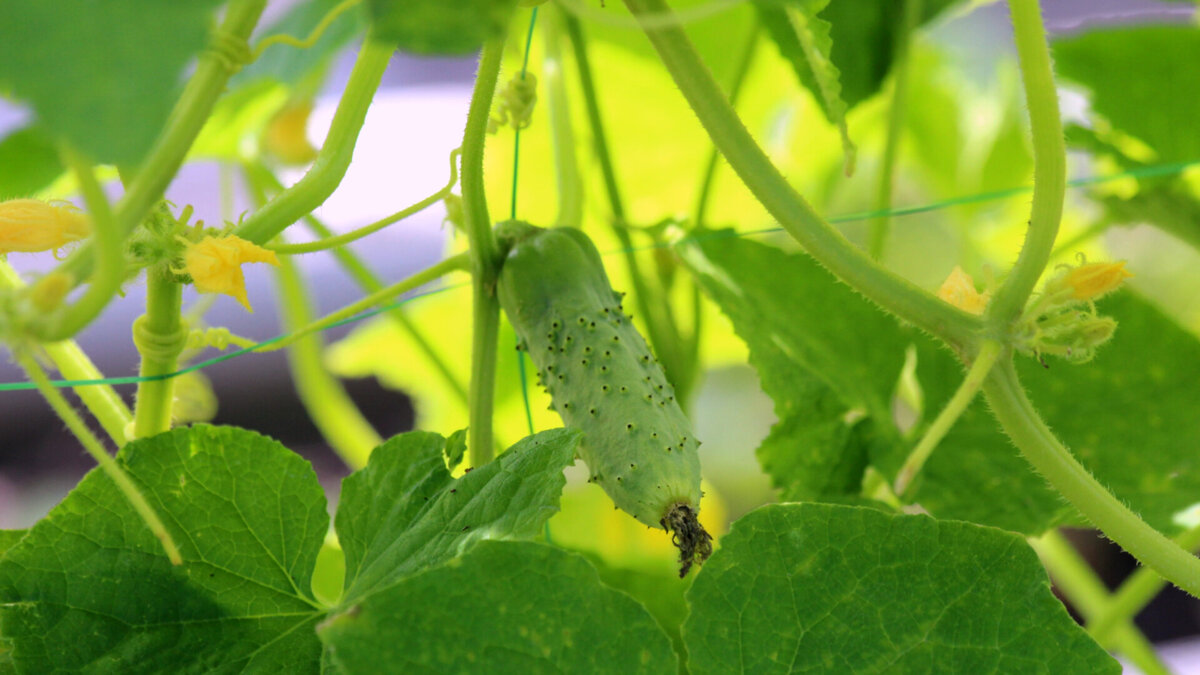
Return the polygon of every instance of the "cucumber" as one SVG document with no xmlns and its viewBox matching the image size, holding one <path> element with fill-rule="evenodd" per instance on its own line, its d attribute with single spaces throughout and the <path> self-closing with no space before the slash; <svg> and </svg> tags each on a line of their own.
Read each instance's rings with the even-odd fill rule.
<svg viewBox="0 0 1200 675">
<path fill-rule="evenodd" d="M 514 220 L 497 225 L 496 234 L 502 249 L 507 251 L 498 280 L 497 297 L 520 339 L 519 349 L 527 350 L 564 423 L 586 432 L 578 453 L 589 469 L 591 482 L 599 483 L 617 506 L 649 526 L 667 530 L 680 551 L 681 576 L 712 552 L 711 538 L 697 520 L 701 491 L 699 444 L 662 369 L 622 308 L 621 295 L 612 290 L 597 250 L 585 234 L 574 228 L 541 229 Z"/>
</svg>

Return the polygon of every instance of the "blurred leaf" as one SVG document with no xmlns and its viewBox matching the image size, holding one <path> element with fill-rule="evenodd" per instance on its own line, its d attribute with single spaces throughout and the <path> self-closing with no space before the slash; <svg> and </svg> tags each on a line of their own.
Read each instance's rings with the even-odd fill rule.
<svg viewBox="0 0 1200 675">
<path fill-rule="evenodd" d="M 818 16 L 830 5 L 830 0 L 789 0 L 781 3 L 777 0 L 754 0 L 762 21 L 784 57 L 792 64 L 798 78 L 820 103 L 827 119 L 839 128 L 844 150 L 844 170 L 847 175 L 853 173 L 855 161 L 855 147 L 849 136 L 846 124 L 847 102 L 842 98 L 841 74 L 831 57 L 833 44 L 830 23 Z"/>
<path fill-rule="evenodd" d="M 273 669 L 296 673 L 315 672 L 321 647 L 312 630 L 323 613 L 311 594 L 311 571 L 328 526 L 325 499 L 310 464 L 277 443 L 247 430 L 199 425 L 128 443 L 116 457 L 173 533 L 185 563 L 173 568 L 154 537 L 105 473 L 96 468 L 0 561 L 0 630 L 12 644 L 14 661 L 24 672 L 112 671 L 130 673 Z"/>
<path fill-rule="evenodd" d="M 850 109 L 879 91 L 890 69 L 895 51 L 896 28 L 903 23 L 903 3 L 868 0 L 787 0 L 781 2 L 770 0 L 755 0 L 764 24 L 784 55 L 793 65 L 802 84 L 820 100 L 822 96 L 812 67 L 803 53 L 785 9 L 793 8 L 827 25 L 828 36 L 820 39 L 821 52 L 831 60 L 830 66 L 840 72 L 841 98 Z M 924 0 L 922 8 L 920 24 L 930 20 L 957 0 Z"/>
<path fill-rule="evenodd" d="M 559 496 L 565 483 L 563 468 L 574 460 L 580 432 L 557 428 L 522 440 L 495 460 L 455 480 L 450 475 L 443 460 L 444 437 L 430 432 L 409 432 L 389 440 L 373 452 L 367 467 L 344 480 L 336 527 L 346 559 L 346 592 L 343 604 L 353 602 L 401 578 L 445 562 L 481 540 L 523 538 L 540 535 L 546 520 L 558 509 Z"/>
<path fill-rule="evenodd" d="M 1200 99 L 1200 72 L 1193 65 L 1200 62 L 1200 30 L 1191 25 L 1162 26 L 1124 27 L 1091 31 L 1077 37 L 1054 41 L 1054 51 L 1057 71 L 1061 76 L 1079 83 L 1091 92 L 1092 109 L 1116 128 L 1142 141 L 1155 151 L 1159 162 L 1200 159 L 1200 136 L 1192 132 L 1196 121 L 1195 101 Z"/>
<path fill-rule="evenodd" d="M 1188 243 L 1200 251 L 1200 200 L 1184 185 L 1177 181 L 1142 181 L 1138 193 L 1127 199 L 1111 195 L 1099 197 L 1098 201 L 1105 207 L 1107 220 L 1115 224 L 1150 224 L 1163 230 Z"/>
<path fill-rule="evenodd" d="M 805 255 L 786 253 L 776 248 L 737 237 L 730 231 L 699 231 L 675 248 L 702 288 L 732 320 L 736 332 L 750 347 L 750 361 L 759 373 L 764 391 L 773 398 L 778 422 L 758 450 L 759 460 L 787 499 L 816 499 L 858 494 L 872 445 L 895 445 L 899 438 L 890 417 L 891 397 L 904 360 L 904 351 L 916 336 L 840 282 Z"/>
<path fill-rule="evenodd" d="M 366 26 L 365 10 L 359 5 L 344 12 L 329 25 L 314 45 L 302 49 L 286 44 L 278 44 L 268 47 L 257 60 L 231 78 L 230 89 L 234 90 L 261 79 L 288 85 L 298 85 L 326 68 L 330 60 L 356 37 L 363 33 Z M 291 8 L 283 17 L 255 36 L 256 42 L 272 35 L 287 35 L 304 40 L 327 14 L 343 0 L 304 0 Z"/>
<path fill-rule="evenodd" d="M 376 672 L 384 663 L 393 671 L 541 673 L 671 673 L 677 663 L 666 636 L 644 608 L 625 595 L 604 586 L 593 568 L 580 556 L 539 544 L 484 541 L 456 561 L 401 581 L 366 598 L 322 624 L 318 631 L 335 664 L 346 672 Z"/>
<path fill-rule="evenodd" d="M 868 509 L 817 504 L 765 506 L 738 521 L 686 593 L 692 610 L 684 628 L 689 670 L 695 674 L 739 672 L 772 673 L 806 672 L 901 673 L 957 672 L 1120 673 L 1120 666 L 1077 625 L 1051 591 L 1045 571 L 1028 545 L 1016 535 L 965 523 L 940 521 L 924 516 L 892 515 Z"/>
<path fill-rule="evenodd" d="M 32 196 L 49 185 L 64 171 L 53 138 L 34 125 L 13 132 L 0 141 L 0 199 Z"/>
<path fill-rule="evenodd" d="M 515 9 L 517 0 L 367 0 L 373 24 L 373 33 L 378 39 L 395 42 L 399 50 L 423 54 L 467 54 L 477 49 L 488 39 L 504 32 Z"/>
<path fill-rule="evenodd" d="M 108 0 L 104 2 L 76 2 L 65 0 L 7 0 L 0 4 L 0 87 L 10 87 L 14 95 L 31 103 L 41 124 L 50 134 L 61 136 L 85 154 L 102 163 L 135 164 L 142 159 L 165 122 L 177 96 L 187 63 L 205 46 L 219 0 Z"/>
<path fill-rule="evenodd" d="M 1018 370 L 1034 404 L 1049 425 L 1096 478 L 1151 525 L 1167 533 L 1179 531 L 1171 516 L 1196 502 L 1200 491 L 1200 419 L 1194 412 L 1195 383 L 1200 380 L 1200 342 L 1138 296 L 1126 291 L 1103 301 L 1099 311 L 1119 321 L 1115 338 L 1101 349 L 1093 362 L 1077 366 L 1051 359 L 1047 370 L 1028 357 L 1018 357 Z M 937 517 L 967 520 L 1036 535 L 1061 522 L 1082 523 L 1081 517 L 1047 486 L 1002 434 L 981 400 L 977 400 L 942 442 L 915 485 L 915 501 Z M 922 385 L 940 398 L 957 383 L 948 373 L 958 370 L 947 355 L 932 354 L 917 369 Z"/>
<path fill-rule="evenodd" d="M 256 146 L 247 143 L 255 143 L 270 119 L 287 100 L 288 94 L 286 87 L 268 80 L 260 80 L 229 92 L 218 101 L 189 152 L 190 158 L 207 158 L 240 161 Z"/>
</svg>

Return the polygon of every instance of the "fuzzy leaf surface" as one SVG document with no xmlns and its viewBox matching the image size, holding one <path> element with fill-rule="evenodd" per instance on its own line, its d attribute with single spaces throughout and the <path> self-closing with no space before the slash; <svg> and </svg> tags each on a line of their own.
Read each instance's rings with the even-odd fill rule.
<svg viewBox="0 0 1200 675">
<path fill-rule="evenodd" d="M 324 495 L 309 464 L 274 441 L 242 429 L 199 425 L 128 443 L 116 457 L 164 521 L 179 547 L 185 564 L 173 568 L 151 533 L 105 474 L 96 468 L 0 561 L 0 630 L 11 643 L 14 663 L 23 672 L 69 672 L 114 670 L 127 673 L 251 671 L 269 666 L 296 673 L 315 672 L 321 646 L 312 630 L 323 614 L 310 593 L 311 572 L 328 525 Z"/>
<path fill-rule="evenodd" d="M 345 672 L 374 672 L 384 663 L 394 672 L 617 673 L 670 673 L 676 670 L 676 659 L 666 635 L 644 608 L 629 597 L 603 585 L 595 569 L 581 556 L 540 544 L 524 542 L 483 541 L 459 559 L 399 581 L 335 615 L 318 630 L 334 663 Z"/>
<path fill-rule="evenodd" d="M 1120 665 L 1091 640 L 1053 595 L 1045 572 L 1030 547 L 1018 535 L 967 523 L 936 520 L 926 516 L 895 515 L 864 508 L 818 504 L 783 504 L 763 507 L 737 521 L 687 593 L 692 610 L 684 628 L 690 671 L 697 674 L 738 672 L 969 673 L 1119 673 Z"/>
</svg>

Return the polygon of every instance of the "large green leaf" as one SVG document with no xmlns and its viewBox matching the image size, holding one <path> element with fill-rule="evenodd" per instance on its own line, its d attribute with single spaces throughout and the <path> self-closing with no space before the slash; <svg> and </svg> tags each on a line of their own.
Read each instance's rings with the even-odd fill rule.
<svg viewBox="0 0 1200 675">
<path fill-rule="evenodd" d="M 152 535 L 107 476 L 95 469 L 0 561 L 0 630 L 13 645 L 13 659 L 23 672 L 111 671 L 148 673 L 252 670 L 268 666 L 297 673 L 314 672 L 321 648 L 312 629 L 323 615 L 310 590 L 311 570 L 328 526 L 324 496 L 310 465 L 274 441 L 241 429 L 195 426 L 127 444 L 117 458 L 166 523 L 180 549 L 185 564 L 173 568 Z"/>
<path fill-rule="evenodd" d="M 510 17 L 515 9 L 517 0 L 368 0 L 375 35 L 382 39 L 396 42 L 399 50 L 425 54 L 466 54 L 478 49 L 484 41 L 505 31 Z"/>
<path fill-rule="evenodd" d="M 0 559 L 11 548 L 16 545 L 27 532 L 27 530 L 0 530 Z"/>
<path fill-rule="evenodd" d="M 565 479 L 562 469 L 573 461 L 581 434 L 575 430 L 555 429 L 524 439 L 494 461 L 477 468 L 456 481 L 451 478 L 443 459 L 444 438 L 434 433 L 413 432 L 396 437 L 375 450 L 367 467 L 345 480 L 336 524 L 346 557 L 346 603 L 400 578 L 451 559 L 479 540 L 527 538 L 539 535 L 546 521 L 556 510 Z"/>
<path fill-rule="evenodd" d="M 1113 341 L 1101 348 L 1095 360 L 1081 366 L 1048 359 L 1048 370 L 1028 357 L 1019 357 L 1018 370 L 1034 404 L 1057 435 L 1095 476 L 1126 504 L 1153 526 L 1169 533 L 1178 529 L 1172 515 L 1195 503 L 1200 492 L 1200 418 L 1194 414 L 1194 393 L 1200 377 L 1200 342 L 1140 297 L 1126 291 L 1100 303 L 1100 311 L 1120 322 Z M 1081 522 L 1079 517 L 1036 475 L 997 428 L 982 402 L 978 400 L 944 439 L 926 467 L 914 499 L 936 516 L 971 520 L 1030 534 L 1040 533 L 1058 521 Z M 929 371 L 921 372 L 922 382 L 947 379 L 933 372 L 939 366 L 930 360 Z"/>
<path fill-rule="evenodd" d="M 309 464 L 274 441 L 245 430 L 198 425 L 130 443 L 116 457 L 166 523 L 180 549 L 184 564 L 173 568 L 153 536 L 104 473 L 93 470 L 66 499 L 16 543 L 0 561 L 0 632 L 12 647 L 12 660 L 24 672 L 112 671 L 127 672 L 318 672 L 322 649 L 314 630 L 329 610 L 312 593 L 312 578 L 329 524 L 324 496 Z M 367 468 L 347 479 L 337 520 L 351 564 L 352 589 L 360 596 L 399 579 L 461 555 L 479 540 L 535 536 L 557 506 L 564 466 L 572 460 L 579 435 L 575 431 L 553 430 L 519 443 L 500 459 L 453 481 L 442 462 L 443 438 L 434 434 L 403 434 L 377 449 Z"/>
<path fill-rule="evenodd" d="M 843 673 L 1119 673 L 1121 667 L 1086 635 L 1052 594 L 1046 575 L 1033 552 L 1019 536 L 991 528 L 918 516 L 887 514 L 864 508 L 814 504 L 765 506 L 736 522 L 720 548 L 703 567 L 687 596 L 693 609 L 684 627 L 689 669 L 694 674 L 742 672 L 767 673 L 816 672 Z"/>
<path fill-rule="evenodd" d="M 0 141 L 0 199 L 33 196 L 52 182 L 64 171 L 53 140 L 43 129 L 33 126 L 14 131 Z"/>
<path fill-rule="evenodd" d="M 177 95 L 186 64 L 205 46 L 213 18 L 211 13 L 221 0 L 107 0 L 103 2 L 82 2 L 67 0 L 6 0 L 0 4 L 0 87 L 10 87 L 14 95 L 31 103 L 42 125 L 51 133 L 63 137 L 96 161 L 134 165 L 141 159 L 164 124 Z"/>
<path fill-rule="evenodd" d="M 625 595 L 603 586 L 594 568 L 583 557 L 539 544 L 485 541 L 452 563 L 409 577 L 336 614 L 318 630 L 335 663 L 346 672 L 379 672 L 385 663 L 387 672 L 608 673 L 674 673 L 677 663 L 666 636 L 643 607 Z"/>
<path fill-rule="evenodd" d="M 773 398 L 778 422 L 758 450 L 759 459 L 787 499 L 817 499 L 858 494 L 871 445 L 899 442 L 890 414 L 892 393 L 904 361 L 905 348 L 918 337 L 839 282 L 807 255 L 787 253 L 772 246 L 734 237 L 731 231 L 701 231 L 678 245 L 676 251 L 703 289 L 732 321 L 735 331 L 750 347 L 750 361 L 759 373 L 764 391 Z"/>
<path fill-rule="evenodd" d="M 1200 28 L 1182 25 L 1126 27 L 1093 31 L 1054 43 L 1055 60 L 1059 74 L 1084 86 L 1090 91 L 1092 110 L 1104 117 L 1116 128 L 1146 143 L 1156 153 L 1158 161 L 1200 160 L 1200 135 L 1193 133 L 1196 121 L 1195 101 L 1200 99 L 1200 72 L 1193 65 L 1200 62 Z"/>
</svg>

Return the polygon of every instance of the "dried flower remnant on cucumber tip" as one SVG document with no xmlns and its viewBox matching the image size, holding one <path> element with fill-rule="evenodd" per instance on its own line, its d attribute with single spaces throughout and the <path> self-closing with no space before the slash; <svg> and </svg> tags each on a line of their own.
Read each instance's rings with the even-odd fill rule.
<svg viewBox="0 0 1200 675">
<path fill-rule="evenodd" d="M 14 199 L 0 202 L 0 255 L 12 252 L 28 253 L 55 250 L 86 237 L 91 233 L 91 222 L 88 216 L 69 202 L 58 201 L 50 202 L 34 199 Z"/>
</svg>

